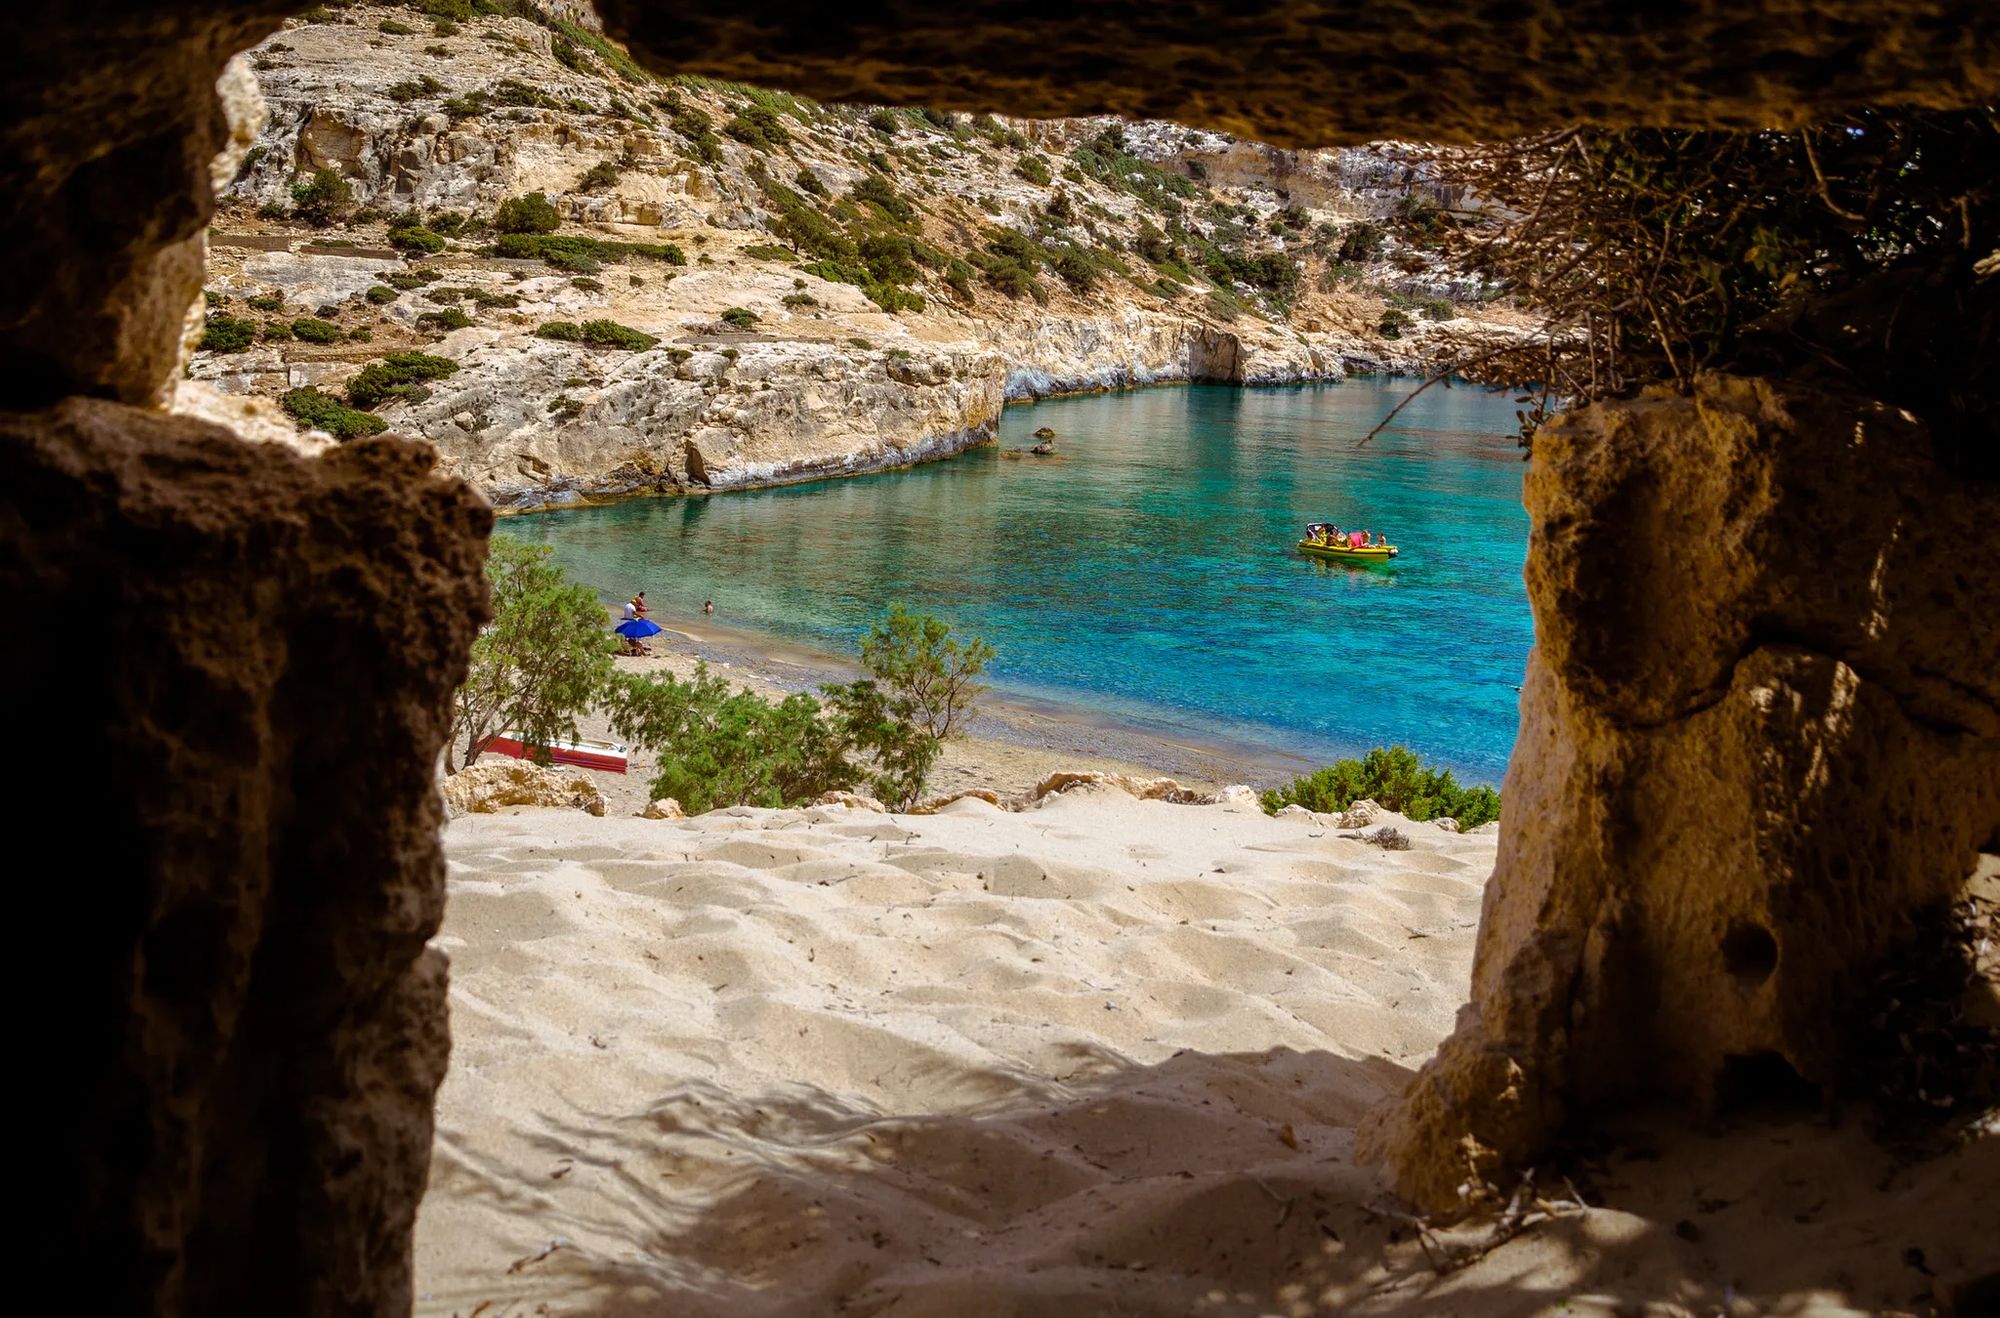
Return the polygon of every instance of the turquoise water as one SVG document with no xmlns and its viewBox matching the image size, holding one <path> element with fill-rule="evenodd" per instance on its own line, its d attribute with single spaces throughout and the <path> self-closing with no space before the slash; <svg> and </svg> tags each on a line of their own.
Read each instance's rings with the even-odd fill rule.
<svg viewBox="0 0 2000 1318">
<path fill-rule="evenodd" d="M 1531 624 L 1521 575 L 1528 533 L 1510 400 L 1470 389 L 1429 389 L 1364 448 L 1356 441 L 1414 386 L 1411 382 L 1354 380 L 1325 386 L 1158 388 L 1008 408 L 1000 446 L 1024 447 L 1040 425 L 1059 432 L 1059 458 L 1005 457 L 992 448 L 902 472 L 719 497 L 645 500 L 508 520 L 505 533 L 551 543 L 565 567 L 611 600 L 645 588 L 657 618 L 698 617 L 703 599 L 716 600 L 717 621 L 852 655 L 857 634 L 894 600 L 939 615 L 998 646 L 994 686 L 1173 735 L 1226 739 L 1325 759 L 1400 741 L 1478 781 L 1498 782 L 1512 745 Z M 1403 553 L 1393 564 L 1362 568 L 1304 560 L 1291 550 L 1305 522 L 1322 519 L 1384 531 Z"/>
</svg>

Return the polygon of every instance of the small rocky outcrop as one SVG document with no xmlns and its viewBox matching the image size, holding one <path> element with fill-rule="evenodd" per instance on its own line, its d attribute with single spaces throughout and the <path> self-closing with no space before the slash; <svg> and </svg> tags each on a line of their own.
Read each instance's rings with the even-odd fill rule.
<svg viewBox="0 0 2000 1318">
<path fill-rule="evenodd" d="M 608 805 L 602 792 L 590 778 L 580 770 L 538 764 L 520 759 L 489 757 L 445 779 L 441 791 L 447 810 L 453 815 L 488 814 L 515 807 L 579 808 L 594 816 L 604 816 Z"/>
<path fill-rule="evenodd" d="M 652 799 L 639 813 L 639 817 L 651 820 L 672 820 L 686 818 L 686 812 L 677 800 L 671 797 Z"/>
<path fill-rule="evenodd" d="M 830 791 L 823 794 L 812 803 L 816 806 L 835 806 L 872 813 L 886 813 L 886 808 L 883 803 L 874 797 L 846 791 Z"/>
</svg>

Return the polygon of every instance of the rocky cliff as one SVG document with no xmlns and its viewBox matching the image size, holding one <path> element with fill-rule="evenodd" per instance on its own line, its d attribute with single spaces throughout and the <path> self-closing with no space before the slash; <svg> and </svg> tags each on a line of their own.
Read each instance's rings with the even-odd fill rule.
<svg viewBox="0 0 2000 1318">
<path fill-rule="evenodd" d="M 1477 287 L 1439 267 L 1410 213 L 1436 200 L 1393 150 L 1283 151 L 1170 124 L 1080 120 L 1035 123 L 815 103 L 743 86 L 645 75 L 596 32 L 588 12 L 518 2 L 471 5 L 462 21 L 425 9 L 376 6 L 313 10 L 249 54 L 263 123 L 228 179 L 212 239 L 205 333 L 187 373 L 224 392 L 281 398 L 305 428 L 420 434 L 502 509 L 650 491 L 730 489 L 872 470 L 949 454 L 991 438 L 1004 400 L 1172 381 L 1274 383 L 1426 368 L 1445 341 L 1522 330 Z M 371 400 L 351 384 L 371 363 L 418 350 L 457 366 Z"/>
</svg>

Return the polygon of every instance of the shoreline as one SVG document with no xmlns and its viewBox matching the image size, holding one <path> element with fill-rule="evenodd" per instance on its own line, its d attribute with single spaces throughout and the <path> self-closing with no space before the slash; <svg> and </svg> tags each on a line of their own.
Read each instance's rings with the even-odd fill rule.
<svg viewBox="0 0 2000 1318">
<path fill-rule="evenodd" d="M 986 438 L 954 449 L 898 462 L 809 475 L 715 487 L 656 488 L 582 494 L 566 500 L 501 506 L 488 501 L 497 522 L 523 517 L 651 499 L 703 498 L 820 483 L 907 470 L 948 460 L 980 449 L 997 447 L 1001 443 L 1000 426 L 1008 407 L 1030 407 L 1043 402 L 1165 388 L 1215 387 L 1243 389 L 1320 387 L 1356 379 L 1408 380 L 1425 378 L 1417 373 L 1391 369 L 1387 371 L 1346 372 L 1339 375 L 1305 375 L 1269 380 L 1240 380 L 1183 378 L 1136 381 L 1118 385 L 1050 391 L 1003 399 L 1000 416 L 994 420 L 992 431 Z"/>
<path fill-rule="evenodd" d="M 982 695 L 965 736 L 949 743 L 925 790 L 931 796 L 982 787 L 1005 795 L 1021 793 L 1054 772 L 1068 770 L 1172 777 L 1186 785 L 1210 791 L 1241 782 L 1262 790 L 1323 767 L 1320 760 L 1225 738 L 1182 735 L 1142 727 L 1086 707 L 991 689 Z M 860 676 L 857 663 L 771 634 L 655 614 L 663 633 L 653 639 L 655 653 L 648 658 L 618 657 L 618 668 L 632 673 L 667 672 L 685 680 L 699 661 L 760 696 L 781 696 Z M 625 775 L 586 771 L 607 795 L 614 813 L 633 813 L 647 804 L 653 764 L 637 756 Z M 609 736 L 609 722 L 596 712 L 578 721 L 586 736 Z"/>
</svg>

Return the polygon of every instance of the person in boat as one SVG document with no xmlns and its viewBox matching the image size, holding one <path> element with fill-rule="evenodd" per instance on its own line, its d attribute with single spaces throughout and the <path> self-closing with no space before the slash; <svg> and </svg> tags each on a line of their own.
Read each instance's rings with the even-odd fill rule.
<svg viewBox="0 0 2000 1318">
<path fill-rule="evenodd" d="M 1372 540 L 1372 546 L 1378 548 L 1382 548 L 1386 547 L 1386 540 L 1383 533 L 1375 533 Z"/>
<path fill-rule="evenodd" d="M 1367 543 L 1367 532 L 1363 530 L 1357 530 L 1349 533 L 1347 540 L 1350 549 L 1360 549 Z"/>
</svg>

